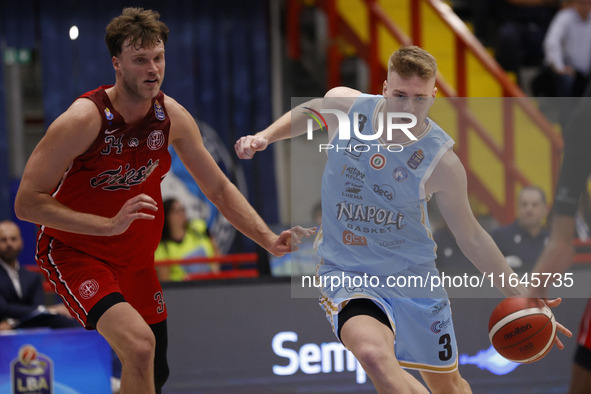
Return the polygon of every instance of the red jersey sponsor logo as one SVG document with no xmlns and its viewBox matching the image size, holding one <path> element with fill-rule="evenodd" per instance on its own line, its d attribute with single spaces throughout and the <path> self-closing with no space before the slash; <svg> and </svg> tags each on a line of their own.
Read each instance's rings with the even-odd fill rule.
<svg viewBox="0 0 591 394">
<path fill-rule="evenodd" d="M 130 169 L 129 163 L 125 167 L 125 171 L 122 165 L 115 169 L 105 171 L 90 180 L 90 183 L 93 188 L 102 187 L 103 190 L 113 191 L 123 189 L 128 190 L 133 186 L 143 183 L 151 174 L 158 165 L 160 160 L 153 162 L 151 158 L 146 165 L 141 167 L 138 169 Z"/>
</svg>

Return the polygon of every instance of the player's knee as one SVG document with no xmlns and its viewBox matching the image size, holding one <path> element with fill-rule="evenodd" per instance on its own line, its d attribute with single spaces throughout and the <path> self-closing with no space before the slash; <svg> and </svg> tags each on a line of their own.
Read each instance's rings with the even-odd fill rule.
<svg viewBox="0 0 591 394">
<path fill-rule="evenodd" d="M 147 367 L 152 365 L 152 360 L 154 359 L 155 349 L 155 338 L 151 330 L 149 328 L 136 332 L 132 335 L 126 346 L 125 353 L 122 359 L 122 363 L 128 362 L 139 367 Z"/>
<path fill-rule="evenodd" d="M 389 357 L 393 357 L 393 352 L 389 354 L 387 350 L 383 346 L 379 346 L 376 344 L 369 343 L 359 347 L 354 353 L 356 357 L 363 366 L 367 369 L 372 371 L 376 371 L 385 365 L 385 362 Z"/>
</svg>

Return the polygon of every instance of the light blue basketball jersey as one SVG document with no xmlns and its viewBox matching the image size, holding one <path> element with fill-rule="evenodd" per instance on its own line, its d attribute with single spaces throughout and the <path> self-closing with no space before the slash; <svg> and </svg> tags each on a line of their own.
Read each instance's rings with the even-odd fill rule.
<svg viewBox="0 0 591 394">
<path fill-rule="evenodd" d="M 425 192 L 425 183 L 444 153 L 455 143 L 439 126 L 429 119 L 426 131 L 415 141 L 402 142 L 403 151 L 391 153 L 383 142 L 386 136 L 386 119 L 384 119 L 383 139 L 366 141 L 356 138 L 352 127 L 350 140 L 339 140 L 337 132 L 331 142 L 335 147 L 327 151 L 328 157 L 322 180 L 322 229 L 317 239 L 319 255 L 324 258 L 326 264 L 331 264 L 341 270 L 382 276 L 393 274 L 405 269 L 410 265 L 430 263 L 436 258 L 436 247 L 429 225 L 426 203 L 429 197 Z M 372 136 L 380 107 L 385 103 L 385 97 L 361 94 L 347 114 L 353 127 L 354 114 L 358 113 L 359 133 Z M 393 133 L 403 133 L 399 129 Z"/>
</svg>

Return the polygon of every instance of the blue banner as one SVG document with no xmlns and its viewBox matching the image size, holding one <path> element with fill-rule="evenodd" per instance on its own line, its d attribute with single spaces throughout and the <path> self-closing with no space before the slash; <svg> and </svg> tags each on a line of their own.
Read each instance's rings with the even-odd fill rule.
<svg viewBox="0 0 591 394">
<path fill-rule="evenodd" d="M 95 331 L 88 331 L 81 329 L 40 329 L 38 330 L 19 330 L 0 333 L 0 394 L 77 394 L 102 394 L 111 392 L 110 379 L 112 372 L 112 362 L 111 349 L 106 340 Z"/>
</svg>

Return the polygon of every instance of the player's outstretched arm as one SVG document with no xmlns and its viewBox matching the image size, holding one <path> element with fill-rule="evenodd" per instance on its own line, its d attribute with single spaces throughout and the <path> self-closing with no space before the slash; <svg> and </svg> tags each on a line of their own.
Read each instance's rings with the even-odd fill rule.
<svg viewBox="0 0 591 394">
<path fill-rule="evenodd" d="M 504 281 L 504 287 L 500 280 L 503 274 L 506 279 L 514 272 L 507 263 L 504 257 L 490 236 L 479 224 L 472 213 L 467 196 L 467 180 L 465 170 L 458 157 L 450 150 L 444 155 L 426 184 L 426 193 L 435 193 L 438 205 L 461 250 L 480 271 L 487 274 L 492 273 L 494 283 L 505 296 L 527 295 L 527 289 L 520 283 L 515 287 L 509 286 L 508 281 Z M 572 336 L 571 332 L 561 324 L 557 322 L 557 330 L 568 337 Z M 561 299 L 546 302 L 549 307 L 559 306 Z M 561 349 L 565 347 L 557 336 L 554 343 Z"/>
<path fill-rule="evenodd" d="M 278 235 L 271 231 L 266 224 L 240 192 L 228 179 L 218 166 L 205 148 L 199 129 L 191 115 L 180 105 L 170 97 L 166 97 L 166 105 L 171 121 L 170 135 L 169 139 L 175 150 L 208 199 L 217 207 L 225 218 L 238 230 L 256 242 L 272 254 L 279 256 L 296 249 L 300 238 L 304 236 L 308 237 L 315 233 L 315 228 L 305 229 L 297 226 Z"/>
<path fill-rule="evenodd" d="M 502 274 L 506 279 L 514 272 L 507 263 L 504 257 L 490 236 L 480 225 L 474 216 L 470 207 L 467 192 L 467 179 L 465 170 L 459 159 L 453 151 L 449 150 L 442 157 L 426 184 L 426 193 L 435 193 L 438 205 L 445 220 L 455 237 L 459 247 L 469 260 L 482 272 L 488 274 L 493 273 L 494 283 L 506 297 L 526 294 L 526 288 L 520 284 L 516 287 L 508 286 L 507 281 L 503 287 L 501 281 Z"/>
<path fill-rule="evenodd" d="M 361 92 L 347 87 L 336 87 L 327 92 L 324 98 L 312 99 L 298 106 L 286 113 L 264 130 L 256 134 L 242 137 L 235 143 L 235 149 L 237 156 L 241 159 L 251 159 L 256 152 L 264 150 L 272 143 L 281 140 L 297 137 L 303 134 L 307 131 L 307 123 L 311 113 L 317 115 L 324 109 L 337 109 L 346 113 Z M 327 127 L 330 139 L 331 134 L 336 131 L 338 125 L 335 116 L 326 116 Z M 313 130 L 318 130 L 320 127 L 319 123 L 313 122 Z"/>
<path fill-rule="evenodd" d="M 61 230 L 76 233 L 104 236 L 120 234 L 127 229 L 134 219 L 154 219 L 153 215 L 137 212 L 142 209 L 156 210 L 155 203 L 151 198 L 145 195 L 137 196 L 127 202 L 115 218 L 101 217 L 72 210 L 55 200 L 51 195 L 75 158 L 87 151 L 97 137 L 101 124 L 100 116 L 94 103 L 87 99 L 79 99 L 64 113 L 54 121 L 28 160 L 15 201 L 15 213 L 19 219 Z"/>
</svg>

